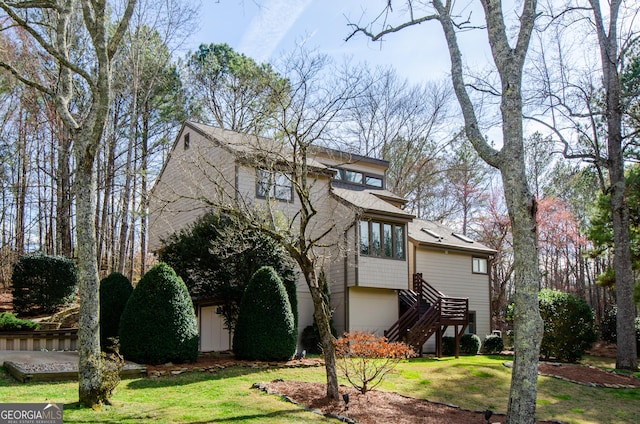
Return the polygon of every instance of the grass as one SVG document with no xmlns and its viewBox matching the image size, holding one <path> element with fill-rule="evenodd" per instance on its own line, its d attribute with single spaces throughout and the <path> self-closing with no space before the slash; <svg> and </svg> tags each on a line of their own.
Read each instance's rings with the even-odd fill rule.
<svg viewBox="0 0 640 424">
<path fill-rule="evenodd" d="M 65 404 L 64 422 L 137 422 L 141 420 L 159 422 L 261 422 L 270 423 L 329 422 L 321 417 L 276 398 L 250 388 L 253 383 L 281 378 L 288 380 L 324 381 L 324 368 L 292 369 L 258 369 L 236 368 L 224 370 L 218 374 L 188 373 L 177 376 L 154 379 L 125 380 L 119 386 L 113 399 L 115 405 L 106 407 L 97 412 L 75 407 L 73 403 L 77 398 L 77 382 L 19 384 L 0 371 L 0 398 L 4 402 L 40 402 L 51 401 Z M 492 409 L 497 412 L 505 412 L 507 408 L 511 370 L 503 365 L 505 358 L 497 356 L 463 356 L 458 359 L 450 358 L 435 359 L 419 358 L 400 363 L 394 373 L 389 376 L 379 389 L 394 391 L 410 396 L 454 404 L 470 410 Z M 589 387 L 541 376 L 538 384 L 537 415 L 539 419 L 555 419 L 570 423 L 608 423 L 619 424 L 640 422 L 640 389 L 610 389 Z M 611 368 L 610 361 L 600 360 L 599 366 Z"/>
</svg>

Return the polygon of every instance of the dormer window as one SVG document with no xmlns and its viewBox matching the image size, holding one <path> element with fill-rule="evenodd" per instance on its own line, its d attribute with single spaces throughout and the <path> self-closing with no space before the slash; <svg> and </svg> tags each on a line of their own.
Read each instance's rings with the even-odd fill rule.
<svg viewBox="0 0 640 424">
<path fill-rule="evenodd" d="M 383 182 L 382 178 L 370 176 L 366 176 L 365 180 L 365 184 L 372 187 L 381 188 L 383 187 Z"/>
<path fill-rule="evenodd" d="M 376 175 L 372 175 L 357 171 L 339 168 L 338 169 L 335 178 L 336 180 L 351 184 L 370 187 L 375 188 L 384 188 L 384 180 L 382 176 Z"/>
<path fill-rule="evenodd" d="M 258 169 L 256 176 L 256 196 L 259 198 L 267 198 L 285 201 L 293 201 L 293 186 L 290 175 L 280 172 Z"/>
</svg>

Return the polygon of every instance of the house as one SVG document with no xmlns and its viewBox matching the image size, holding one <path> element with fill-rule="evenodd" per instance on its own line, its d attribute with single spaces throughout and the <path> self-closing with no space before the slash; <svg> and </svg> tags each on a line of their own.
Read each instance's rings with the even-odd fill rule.
<svg viewBox="0 0 640 424">
<path fill-rule="evenodd" d="M 309 195 L 317 210 L 308 227 L 309 237 L 322 237 L 322 242 L 314 251 L 328 279 L 335 327 L 338 333 L 359 330 L 388 335 L 390 339 L 410 340 L 416 349 L 437 349 L 442 336 L 453 331 L 459 337 L 467 328 L 481 335 L 490 333 L 488 262 L 494 252 L 478 243 L 437 224 L 419 220 L 403 209 L 406 200 L 386 190 L 386 161 L 324 148 L 314 148 L 307 158 L 305 169 L 310 188 Z M 292 229 L 299 221 L 300 201 L 295 194 L 290 172 L 295 165 L 290 148 L 273 140 L 239 133 L 193 122 L 185 122 L 151 193 L 149 201 L 149 244 L 152 251 L 161 250 L 163 239 L 193 222 L 208 209 L 228 205 L 268 217 L 274 226 Z M 200 327 L 202 351 L 229 349 L 229 338 L 215 304 L 200 302 L 195 305 Z M 298 293 L 299 331 L 312 323 L 313 306 L 306 282 L 301 278 L 297 285 Z M 422 273 L 423 279 L 417 280 L 414 273 Z"/>
</svg>

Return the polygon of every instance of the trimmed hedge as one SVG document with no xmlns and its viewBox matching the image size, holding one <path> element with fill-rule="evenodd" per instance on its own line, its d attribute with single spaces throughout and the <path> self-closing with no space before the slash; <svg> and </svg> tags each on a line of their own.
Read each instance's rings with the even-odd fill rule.
<svg viewBox="0 0 640 424">
<path fill-rule="evenodd" d="M 128 359 L 139 363 L 152 364 L 192 362 L 197 359 L 199 341 L 197 323 L 192 302 L 185 284 L 169 265 L 161 262 L 144 275 L 132 293 L 121 316 L 119 337 L 120 336 L 121 353 Z"/>
<path fill-rule="evenodd" d="M 582 358 L 586 350 L 590 349 L 597 340 L 598 336 L 595 330 L 593 310 L 585 301 L 572 295 L 558 291 L 545 289 L 539 293 L 540 313 L 544 323 L 544 332 L 540 352 L 545 358 L 554 357 L 562 361 L 575 362 Z"/>
<path fill-rule="evenodd" d="M 62 306 L 72 301 L 76 295 L 78 282 L 77 270 L 73 261 L 63 257 L 40 254 L 32 254 L 21 257 L 14 266 L 12 275 L 13 289 L 13 304 L 15 312 L 22 315 L 33 315 L 41 313 L 54 313 Z"/>
<path fill-rule="evenodd" d="M 455 338 L 452 336 L 444 336 L 442 339 L 442 354 L 445 356 L 453 356 L 455 353 Z"/>
<path fill-rule="evenodd" d="M 5 312 L 0 313 L 0 331 L 29 331 L 38 330 L 39 324 L 35 322 L 30 320 L 20 319 L 16 317 L 13 313 Z"/>
<path fill-rule="evenodd" d="M 476 355 L 479 353 L 481 346 L 481 341 L 479 337 L 475 334 L 464 334 L 460 340 L 460 352 L 463 354 L 472 355 Z"/>
<path fill-rule="evenodd" d="M 133 290 L 133 286 L 127 277 L 120 273 L 115 272 L 100 281 L 100 340 L 102 351 L 109 345 L 109 338 L 113 338 L 118 337 L 121 315 Z"/>
<path fill-rule="evenodd" d="M 472 355 L 477 355 L 480 349 L 481 343 L 479 337 L 474 334 L 465 334 L 460 338 L 459 351 L 461 354 Z M 453 356 L 455 353 L 455 337 L 451 336 L 444 336 L 442 340 L 442 352 L 444 356 Z"/>
<path fill-rule="evenodd" d="M 261 267 L 252 277 L 248 284 L 241 302 L 233 340 L 233 351 L 237 358 L 251 360 L 289 360 L 295 355 L 297 344 L 297 335 L 294 318 L 285 288 L 273 267 Z"/>
<path fill-rule="evenodd" d="M 491 354 L 501 353 L 504 349 L 504 340 L 499 336 L 494 334 L 492 335 L 487 335 L 483 343 L 483 348 L 486 353 Z"/>
</svg>

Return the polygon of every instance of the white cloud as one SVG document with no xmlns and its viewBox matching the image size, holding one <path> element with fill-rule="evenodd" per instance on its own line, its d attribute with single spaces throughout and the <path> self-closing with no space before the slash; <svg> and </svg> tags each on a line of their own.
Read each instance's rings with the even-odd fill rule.
<svg viewBox="0 0 640 424">
<path fill-rule="evenodd" d="M 307 7 L 311 4 L 311 0 L 269 0 L 261 4 L 260 11 L 253 19 L 248 29 L 244 34 L 240 43 L 238 50 L 253 58 L 258 62 L 262 62 L 267 61 L 294 24 Z"/>
</svg>

